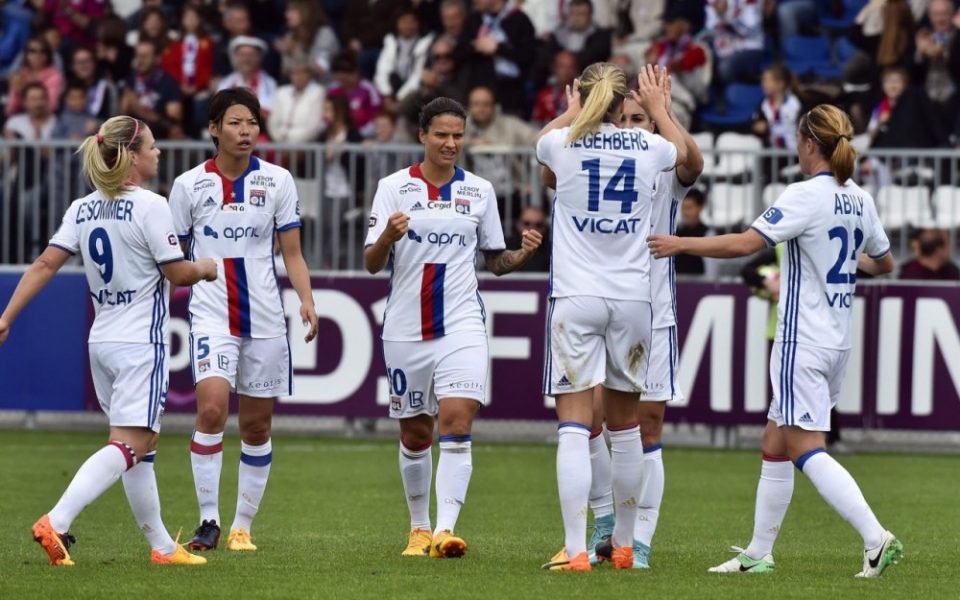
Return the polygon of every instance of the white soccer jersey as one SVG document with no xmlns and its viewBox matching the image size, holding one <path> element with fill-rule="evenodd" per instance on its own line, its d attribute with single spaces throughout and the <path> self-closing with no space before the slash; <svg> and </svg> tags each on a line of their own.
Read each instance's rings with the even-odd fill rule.
<svg viewBox="0 0 960 600">
<path fill-rule="evenodd" d="M 675 146 L 660 136 L 640 129 L 619 129 L 605 122 L 598 132 L 569 144 L 564 143 L 570 128 L 551 130 L 537 142 L 537 158 L 557 175 L 556 197 L 552 217 L 553 239 L 550 281 L 551 297 L 585 295 L 627 300 L 651 301 L 649 252 L 646 239 L 651 232 L 651 208 L 654 184 L 658 173 L 674 168 L 677 155 Z"/>
<path fill-rule="evenodd" d="M 650 280 L 653 311 L 653 329 L 670 327 L 676 324 L 676 305 L 675 264 L 674 257 L 663 259 L 656 259 L 651 256 Z M 692 186 L 681 183 L 675 170 L 658 174 L 653 197 L 652 218 L 652 233 L 675 235 L 678 210 L 683 199 Z"/>
<path fill-rule="evenodd" d="M 413 341 L 434 339 L 457 331 L 485 331 L 483 304 L 478 291 L 475 263 L 477 250 L 504 251 L 505 244 L 494 191 L 489 182 L 458 167 L 450 181 L 438 188 L 424 178 L 418 164 L 380 179 L 373 203 L 365 245 L 373 245 L 385 229 L 391 215 L 399 211 L 410 217 L 408 235 L 393 244 L 390 292 L 385 311 L 382 339 L 388 341 Z"/>
<path fill-rule="evenodd" d="M 89 335 L 89 343 L 110 342 L 166 344 L 169 286 L 158 266 L 184 259 L 176 237 L 169 207 L 163 197 L 141 188 L 133 188 L 114 200 L 107 200 L 97 191 L 73 202 L 67 210 L 60 227 L 49 243 L 72 254 L 81 253 L 95 313 L 95 319 Z"/>
<path fill-rule="evenodd" d="M 752 226 L 771 245 L 787 242 L 780 274 L 781 281 L 776 341 L 843 350 L 851 348 L 850 325 L 856 279 L 856 267 L 860 252 L 866 252 L 870 257 L 879 258 L 889 253 L 890 245 L 879 219 L 872 196 L 851 181 L 840 187 L 830 172 L 823 172 L 806 181 L 790 185 L 777 200 Z"/>
<path fill-rule="evenodd" d="M 273 244 L 275 231 L 285 231 L 299 226 L 299 204 L 293 178 L 287 170 L 252 156 L 247 171 L 234 181 L 220 173 L 213 158 L 181 175 L 173 183 L 170 200 L 176 232 L 180 240 L 189 240 L 190 257 L 209 257 L 217 260 L 219 278 L 213 282 L 201 282 L 192 288 L 190 303 L 191 328 L 193 332 L 251 338 L 268 338 L 286 335 L 286 323 L 274 266 Z"/>
</svg>

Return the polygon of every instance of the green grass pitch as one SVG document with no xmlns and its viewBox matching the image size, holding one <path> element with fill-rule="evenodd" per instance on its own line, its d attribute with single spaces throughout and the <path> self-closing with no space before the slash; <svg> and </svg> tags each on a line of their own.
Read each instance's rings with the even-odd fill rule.
<svg viewBox="0 0 960 600">
<path fill-rule="evenodd" d="M 760 453 L 665 448 L 666 492 L 650 570 L 620 572 L 606 566 L 589 573 L 548 573 L 538 568 L 561 546 L 562 531 L 555 484 L 554 448 L 547 445 L 510 445 L 475 442 L 473 479 L 457 532 L 469 542 L 468 554 L 461 560 L 400 558 L 409 524 L 397 470 L 397 445 L 391 441 L 357 441 L 275 437 L 272 476 L 252 533 L 260 551 L 241 555 L 220 550 L 206 554 L 210 563 L 201 567 L 158 567 L 148 564 L 149 548 L 135 527 L 119 483 L 81 514 L 71 530 L 79 538 L 72 554 L 77 567 L 53 569 L 30 535 L 30 524 L 55 503 L 80 463 L 102 443 L 104 435 L 84 433 L 0 432 L 0 598 L 377 598 L 739 598 L 960 598 L 960 515 L 956 457 L 894 454 L 865 454 L 839 458 L 855 476 L 882 522 L 905 542 L 905 559 L 878 580 L 853 579 L 861 567 L 860 538 L 823 502 L 803 475 L 797 475 L 794 500 L 775 551 L 778 569 L 773 575 L 727 576 L 706 573 L 706 568 L 729 558 L 728 546 L 749 542 Z M 165 522 L 173 534 L 181 527 L 187 540 L 197 516 L 186 435 L 163 436 L 156 463 Z M 221 492 L 221 516 L 229 525 L 234 509 L 239 439 L 227 437 Z"/>
</svg>

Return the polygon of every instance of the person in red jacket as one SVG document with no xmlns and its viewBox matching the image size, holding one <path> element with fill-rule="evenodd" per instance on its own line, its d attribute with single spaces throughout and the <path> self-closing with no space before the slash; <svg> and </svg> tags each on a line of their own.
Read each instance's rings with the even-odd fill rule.
<svg viewBox="0 0 960 600">
<path fill-rule="evenodd" d="M 214 54 L 214 43 L 208 34 L 198 5 L 189 3 L 183 6 L 181 17 L 181 39 L 169 42 L 161 59 L 161 68 L 176 81 L 180 88 L 186 108 L 185 112 L 187 128 L 191 135 L 195 134 L 198 127 L 206 124 L 206 101 L 213 72 Z"/>
</svg>

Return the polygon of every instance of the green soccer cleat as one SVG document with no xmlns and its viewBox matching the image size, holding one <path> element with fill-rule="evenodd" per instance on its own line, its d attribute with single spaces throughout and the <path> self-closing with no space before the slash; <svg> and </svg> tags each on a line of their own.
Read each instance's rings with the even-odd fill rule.
<svg viewBox="0 0 960 600">
<path fill-rule="evenodd" d="M 731 550 L 738 552 L 737 556 L 719 565 L 709 568 L 707 572 L 716 573 L 772 573 L 775 569 L 775 563 L 772 555 L 768 554 L 759 559 L 754 559 L 746 555 L 744 549 L 734 546 Z"/>
<path fill-rule="evenodd" d="M 903 545 L 890 531 L 885 531 L 883 537 L 883 541 L 878 547 L 864 551 L 864 559 L 863 570 L 855 576 L 862 578 L 868 578 L 879 577 L 890 566 L 898 563 L 903 556 Z"/>
</svg>

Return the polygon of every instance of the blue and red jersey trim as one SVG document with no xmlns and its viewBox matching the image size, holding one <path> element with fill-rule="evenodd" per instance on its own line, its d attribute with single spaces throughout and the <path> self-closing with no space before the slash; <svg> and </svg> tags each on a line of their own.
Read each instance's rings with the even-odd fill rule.
<svg viewBox="0 0 960 600">
<path fill-rule="evenodd" d="M 251 337 L 250 304 L 249 289 L 244 258 L 223 258 L 228 305 L 228 319 L 230 335 L 240 337 Z"/>
<path fill-rule="evenodd" d="M 445 336 L 444 311 L 444 285 L 446 264 L 432 263 L 424 263 L 423 268 L 423 273 L 421 285 L 421 331 L 423 341 Z"/>
<path fill-rule="evenodd" d="M 465 180 L 465 171 L 459 167 L 455 166 L 454 174 L 452 178 L 440 187 L 438 187 L 426 179 L 422 172 L 420 163 L 412 165 L 409 169 L 409 175 L 414 178 L 420 179 L 427 185 L 428 193 L 428 200 L 440 200 L 451 201 L 451 187 L 454 182 Z"/>
</svg>

